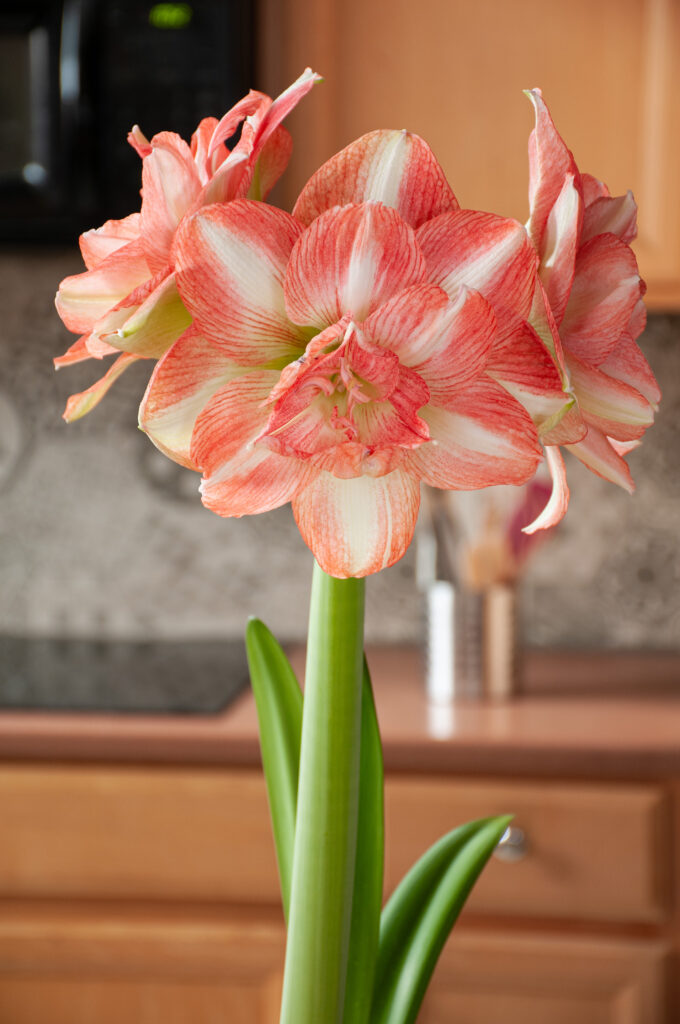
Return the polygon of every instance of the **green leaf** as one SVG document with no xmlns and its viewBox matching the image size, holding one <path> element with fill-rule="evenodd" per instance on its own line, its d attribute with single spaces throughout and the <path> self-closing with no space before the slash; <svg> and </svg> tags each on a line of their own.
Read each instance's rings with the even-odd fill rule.
<svg viewBox="0 0 680 1024">
<path fill-rule="evenodd" d="M 266 782 L 277 858 L 284 915 L 288 919 L 292 872 L 302 720 L 303 699 L 301 689 L 285 654 L 272 634 L 260 620 L 250 619 L 246 631 L 246 647 L 253 691 L 257 709 L 262 760 Z"/>
<path fill-rule="evenodd" d="M 361 720 L 360 779 L 357 842 L 349 951 L 343 1024 L 367 1024 L 371 1006 L 378 946 L 382 897 L 384 858 L 383 760 L 381 742 L 368 666 L 364 658 Z"/>
<path fill-rule="evenodd" d="M 453 926 L 474 884 L 507 827 L 512 815 L 482 819 L 466 824 L 446 835 L 431 847 L 409 871 L 388 901 L 382 915 L 371 1024 L 411 1024 L 415 1021 L 437 960 Z"/>
</svg>

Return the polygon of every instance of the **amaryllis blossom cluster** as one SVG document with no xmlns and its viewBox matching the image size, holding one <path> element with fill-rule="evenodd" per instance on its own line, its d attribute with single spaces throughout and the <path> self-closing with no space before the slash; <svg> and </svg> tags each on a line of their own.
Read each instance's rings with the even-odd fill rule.
<svg viewBox="0 0 680 1024">
<path fill-rule="evenodd" d="M 527 482 L 545 457 L 555 480 L 551 499 L 530 530 L 555 524 L 565 512 L 568 495 L 559 445 L 567 447 L 595 472 L 631 488 L 624 455 L 651 422 L 659 390 L 634 340 L 644 326 L 643 287 L 629 243 L 635 232 L 635 207 L 631 196 L 614 199 L 602 184 L 578 171 L 537 90 L 532 93 L 538 120 L 530 142 L 530 219 L 527 225 L 489 213 L 462 209 L 428 145 L 406 131 L 375 131 L 346 147 L 312 175 L 290 215 L 262 201 L 290 155 L 289 137 L 279 122 L 318 78 L 308 71 L 276 101 L 252 93 L 219 122 L 203 121 L 190 147 L 166 132 L 147 143 L 136 128 L 130 139 L 143 157 L 142 212 L 80 239 L 89 272 L 61 283 L 57 306 L 68 327 L 85 332 L 60 363 L 117 350 L 122 354 L 102 381 L 68 403 L 67 419 L 84 413 L 101 398 L 124 359 L 158 358 L 140 410 L 140 425 L 167 456 L 201 474 L 203 504 L 223 516 L 252 515 L 290 502 L 302 535 L 324 571 L 339 577 L 365 576 L 400 559 L 411 539 L 418 513 L 421 485 L 464 490 Z M 224 144 L 245 116 L 241 139 L 230 154 Z"/>
</svg>

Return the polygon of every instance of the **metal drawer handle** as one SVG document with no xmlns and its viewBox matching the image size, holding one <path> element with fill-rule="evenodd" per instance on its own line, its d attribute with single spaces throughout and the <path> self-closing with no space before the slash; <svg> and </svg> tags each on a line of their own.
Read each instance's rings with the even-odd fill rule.
<svg viewBox="0 0 680 1024">
<path fill-rule="evenodd" d="M 516 826 L 509 826 L 499 841 L 493 855 L 496 859 L 509 863 L 516 862 L 523 859 L 527 855 L 528 849 L 528 845 L 526 836 L 523 830 Z"/>
</svg>

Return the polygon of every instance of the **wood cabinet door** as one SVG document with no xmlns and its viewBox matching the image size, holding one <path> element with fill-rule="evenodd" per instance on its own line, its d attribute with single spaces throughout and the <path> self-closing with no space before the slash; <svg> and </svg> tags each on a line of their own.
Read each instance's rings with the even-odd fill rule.
<svg viewBox="0 0 680 1024">
<path fill-rule="evenodd" d="M 560 938 L 548 935 L 521 935 L 476 933 L 460 929 L 448 944 L 443 953 L 419 1018 L 419 1024 L 489 1024 L 625 1024 L 669 1024 L 665 1002 L 665 948 L 657 942 L 597 940 L 584 937 Z"/>
<path fill-rule="evenodd" d="M 57 903 L 3 905 L 0 915 L 0 1021 L 6 1024 L 227 1024 L 274 1024 L 278 1021 L 284 951 L 284 924 L 272 914 L 228 911 L 206 907 L 145 907 L 137 904 L 105 903 L 67 906 Z"/>
<path fill-rule="evenodd" d="M 264 0 L 262 68 L 269 69 L 272 89 L 295 78 L 308 63 L 326 77 L 289 120 L 296 142 L 283 199 L 291 203 L 305 180 L 323 160 L 356 137 L 375 128 L 405 128 L 423 135 L 438 155 L 462 207 L 488 210 L 525 221 L 528 211 L 527 141 L 534 115 L 521 90 L 541 86 L 557 124 L 581 169 L 607 182 L 615 194 L 632 188 L 640 208 L 640 234 L 636 248 L 651 307 L 680 309 L 680 145 L 677 127 L 680 122 L 680 5 L 674 0 L 476 0 L 472 3 L 431 0 Z"/>
</svg>

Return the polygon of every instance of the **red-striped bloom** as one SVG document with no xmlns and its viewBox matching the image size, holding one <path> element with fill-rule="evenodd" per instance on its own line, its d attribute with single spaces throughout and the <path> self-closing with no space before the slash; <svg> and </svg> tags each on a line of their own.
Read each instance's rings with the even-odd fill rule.
<svg viewBox="0 0 680 1024">
<path fill-rule="evenodd" d="M 563 422 L 577 435 L 575 441 L 564 445 L 592 471 L 632 492 L 634 484 L 623 456 L 635 446 L 653 419 L 660 395 L 656 381 L 636 342 L 645 325 L 646 315 L 642 299 L 645 290 L 630 244 L 636 234 L 636 206 L 631 193 L 613 198 L 604 184 L 588 174 L 581 173 L 555 126 L 539 90 L 528 93 L 535 107 L 536 125 L 529 142 L 531 215 L 527 228 L 540 259 L 539 274 L 559 337 L 569 387 L 577 402 Z M 557 445 L 569 439 L 553 434 L 546 451 L 554 482 L 553 496 L 547 511 L 532 525 L 532 529 L 555 524 L 566 511 L 568 496 L 564 463 Z"/>
<path fill-rule="evenodd" d="M 293 142 L 281 121 L 320 77 L 308 70 L 276 100 L 253 90 L 221 119 L 204 118 L 192 137 L 191 146 L 173 132 L 161 132 L 148 141 L 136 125 L 127 137 L 142 159 L 142 211 L 82 234 L 79 245 L 88 271 L 62 280 L 56 299 L 57 310 L 68 329 L 82 335 L 55 363 L 58 368 L 91 358 L 118 355 L 106 374 L 85 392 L 70 397 L 64 417 L 73 421 L 91 410 L 130 364 L 142 358 L 159 359 L 189 326 L 192 320 L 177 291 L 173 247 L 177 228 L 188 214 L 206 205 L 249 195 L 263 200 L 286 168 Z M 243 122 L 240 139 L 230 152 L 225 144 Z"/>
<path fill-rule="evenodd" d="M 437 487 L 469 489 L 504 483 L 521 484 L 532 476 L 542 456 L 538 433 L 557 421 L 569 402 L 553 357 L 527 321 L 535 304 L 537 255 L 519 223 L 480 212 L 461 210 L 428 146 L 417 137 L 403 132 L 375 132 L 353 144 L 322 167 L 303 190 L 292 216 L 248 199 L 205 208 L 183 222 L 175 241 L 178 290 L 194 324 L 158 363 L 141 409 L 141 424 L 158 446 L 177 461 L 203 471 L 203 502 L 221 515 L 237 516 L 271 509 L 290 500 L 302 534 L 324 571 L 339 577 L 367 575 L 393 563 L 405 552 L 416 522 L 421 480 Z"/>
</svg>

